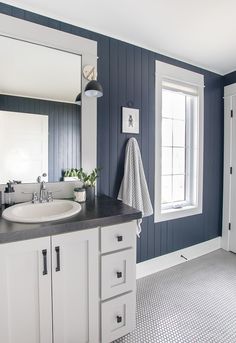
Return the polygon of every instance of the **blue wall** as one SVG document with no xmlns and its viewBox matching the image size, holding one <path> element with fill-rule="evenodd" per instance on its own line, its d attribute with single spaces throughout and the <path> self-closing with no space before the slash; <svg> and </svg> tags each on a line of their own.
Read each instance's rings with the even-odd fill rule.
<svg viewBox="0 0 236 343">
<path fill-rule="evenodd" d="M 75 104 L 71 104 L 59 102 L 42 100 L 22 97 L 0 95 L 0 110 L 35 114 L 48 115 L 48 128 L 49 132 L 48 141 L 48 181 L 51 182 L 60 181 L 64 174 L 64 171 L 73 167 L 76 168 L 80 168 L 81 146 L 81 107 Z"/>
<path fill-rule="evenodd" d="M 154 92 L 155 76 L 154 72 L 155 60 L 159 60 L 194 71 L 204 74 L 205 78 L 205 113 L 204 132 L 205 136 L 204 145 L 204 179 L 203 214 L 166 222 L 159 224 L 154 224 L 152 216 L 144 220 L 141 238 L 137 242 L 137 258 L 139 262 L 217 237 L 221 234 L 222 186 L 223 152 L 223 81 L 221 76 L 124 42 L 32 13 L 0 3 L 0 12 L 50 27 L 98 41 L 98 69 L 99 79 L 104 87 L 104 96 L 98 100 L 98 166 L 103 168 L 99 183 L 99 191 L 116 198 L 122 177 L 125 145 L 130 135 L 121 133 L 121 106 L 133 106 L 141 109 L 141 132 L 137 137 L 141 150 L 146 175 L 152 200 L 154 199 L 154 120 L 155 114 L 154 110 L 155 96 Z"/>
<path fill-rule="evenodd" d="M 228 74 L 224 75 L 223 80 L 224 87 L 225 86 L 232 84 L 236 82 L 236 71 L 235 71 L 233 72 L 232 72 Z"/>
</svg>

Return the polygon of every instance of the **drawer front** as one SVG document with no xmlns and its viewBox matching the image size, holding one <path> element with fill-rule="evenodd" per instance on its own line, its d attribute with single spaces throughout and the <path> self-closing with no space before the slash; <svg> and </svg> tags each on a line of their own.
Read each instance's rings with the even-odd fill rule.
<svg viewBox="0 0 236 343">
<path fill-rule="evenodd" d="M 135 253 L 135 249 L 130 249 L 103 256 L 101 258 L 101 297 L 103 300 L 135 289 L 136 281 L 136 266 L 135 262 L 136 258 Z"/>
<path fill-rule="evenodd" d="M 134 247 L 136 243 L 136 229 L 137 225 L 136 221 L 132 221 L 134 222 L 123 223 L 121 224 L 104 227 L 101 228 L 101 253 L 105 253 L 121 249 L 129 248 L 130 247 Z"/>
<path fill-rule="evenodd" d="M 136 297 L 135 292 L 133 292 L 126 295 L 121 296 L 109 301 L 104 302 L 101 306 L 102 306 L 101 310 L 102 314 L 102 343 L 109 343 L 118 338 L 123 336 L 127 334 L 135 329 L 136 301 Z"/>
</svg>

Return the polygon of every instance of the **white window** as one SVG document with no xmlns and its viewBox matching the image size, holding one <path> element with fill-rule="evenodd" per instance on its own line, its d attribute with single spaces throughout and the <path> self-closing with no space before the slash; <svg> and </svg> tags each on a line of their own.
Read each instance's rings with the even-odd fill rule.
<svg viewBox="0 0 236 343">
<path fill-rule="evenodd" d="M 155 173 L 155 220 L 156 222 L 178 218 L 201 213 L 202 209 L 203 148 L 203 95 L 204 79 L 203 75 L 199 74 L 161 62 L 156 61 L 156 120 Z"/>
</svg>

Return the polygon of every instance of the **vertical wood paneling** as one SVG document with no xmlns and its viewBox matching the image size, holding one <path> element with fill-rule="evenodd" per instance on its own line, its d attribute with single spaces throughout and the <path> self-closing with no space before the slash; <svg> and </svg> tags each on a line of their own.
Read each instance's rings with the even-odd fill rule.
<svg viewBox="0 0 236 343">
<path fill-rule="evenodd" d="M 148 178 L 149 190 L 151 198 L 154 204 L 154 178 L 155 160 L 154 141 L 153 137 L 155 137 L 155 101 L 152 100 L 155 99 L 155 63 L 152 62 L 155 61 L 155 57 L 154 53 L 149 52 L 148 69 L 149 73 L 148 96 L 149 109 L 148 132 L 148 149 L 149 153 L 148 166 Z M 155 226 L 153 225 L 154 217 L 153 215 L 148 218 L 148 254 L 147 258 L 151 258 L 155 257 Z"/>
<path fill-rule="evenodd" d="M 142 99 L 141 118 L 141 129 L 140 127 L 142 137 L 141 144 L 141 150 L 144 169 L 147 180 L 148 186 L 149 184 L 148 175 L 149 177 L 148 168 L 149 153 L 148 140 L 149 114 L 149 107 L 148 96 L 149 88 L 148 90 L 149 80 L 148 57 L 149 51 L 142 49 L 141 63 L 142 63 L 141 77 L 142 83 L 141 95 Z M 144 218 L 142 226 L 142 234 L 140 238 L 140 261 L 146 260 L 148 255 L 148 224 L 147 226 L 148 219 Z"/>
<path fill-rule="evenodd" d="M 49 118 L 49 138 L 48 175 L 49 181 L 58 181 L 61 179 L 63 170 L 74 167 L 79 169 L 80 165 L 80 139 L 81 117 L 80 107 L 72 104 L 66 104 L 49 101 L 39 100 L 19 97 L 0 95 L 0 110 L 47 115 Z"/>
<path fill-rule="evenodd" d="M 110 101 L 109 105 L 110 113 L 109 112 L 110 118 L 109 128 L 110 136 L 109 143 L 110 147 L 109 154 L 109 167 L 110 171 L 109 186 L 109 193 L 107 194 L 114 196 L 115 191 L 114 190 L 116 177 L 117 165 L 117 150 L 118 142 L 117 133 L 118 129 L 117 129 L 119 121 L 119 114 L 118 91 L 118 42 L 114 40 L 110 40 L 110 77 L 109 81 L 110 93 Z M 102 130 L 102 131 L 97 133 L 103 135 L 106 133 Z M 101 160 L 101 166 L 103 166 L 103 157 Z"/>
<path fill-rule="evenodd" d="M 145 171 L 152 201 L 154 201 L 154 178 L 155 174 L 154 165 L 155 123 L 155 59 L 197 72 L 203 73 L 205 77 L 205 108 L 204 171 L 203 214 L 157 224 L 153 223 L 153 216 L 143 221 L 141 238 L 137 240 L 137 260 L 141 261 L 198 243 L 218 236 L 221 232 L 222 185 L 223 155 L 223 126 L 222 89 L 223 81 L 228 84 L 236 81 L 236 73 L 231 73 L 224 79 L 218 75 L 173 59 L 90 31 L 24 11 L 4 4 L 0 4 L 0 12 L 11 15 L 88 38 L 98 41 L 98 76 L 104 88 L 104 97 L 98 100 L 98 166 L 102 168 L 101 176 L 99 182 L 99 188 L 101 193 L 116 197 L 123 173 L 124 159 L 124 153 L 126 142 L 130 135 L 121 133 L 121 106 L 132 106 L 140 109 L 140 134 L 135 136 L 139 142 Z M 54 128 L 52 134 L 54 143 L 57 147 L 59 143 L 57 136 L 59 122 L 56 108 L 52 109 Z M 14 109 L 19 106 L 18 102 L 14 100 L 11 105 Z M 6 99 L 0 99 L 0 104 L 6 104 Z M 58 165 L 58 161 L 54 161 L 55 165 Z"/>
<path fill-rule="evenodd" d="M 143 134 L 141 122 L 143 113 L 142 115 L 142 49 L 137 47 L 134 47 L 134 107 L 139 109 L 140 111 L 139 126 L 140 124 L 140 133 L 138 136 L 138 141 L 141 153 L 142 153 L 142 140 Z M 141 253 L 140 255 L 141 247 L 141 242 L 139 238 L 137 240 L 137 261 L 141 261 Z"/>
<path fill-rule="evenodd" d="M 110 184 L 109 185 L 110 173 L 109 163 L 110 151 L 110 129 L 109 131 L 110 123 L 110 89 L 108 80 L 110 80 L 110 40 L 106 37 L 101 35 L 97 37 L 98 45 L 98 71 L 99 69 L 98 79 L 101 83 L 103 87 L 104 95 L 102 98 L 100 98 L 97 104 L 97 109 L 98 113 L 97 120 L 97 133 L 105 132 L 107 134 L 98 134 L 97 139 L 97 153 L 98 167 L 102 168 L 101 174 L 98 180 L 98 191 L 103 190 L 104 194 L 109 194 Z"/>
<path fill-rule="evenodd" d="M 128 93 L 127 94 L 129 82 L 128 80 L 129 78 L 127 75 L 128 70 L 127 69 L 127 62 L 128 50 L 129 48 L 127 44 L 119 41 L 118 46 L 118 101 L 116 122 L 117 124 L 117 159 L 115 168 L 116 170 L 116 176 L 112 196 L 117 197 L 120 185 L 122 180 L 124 167 L 125 150 L 125 146 L 127 141 L 128 135 L 126 134 L 122 134 L 121 132 L 122 118 L 121 114 L 122 106 L 128 106 L 127 103 L 129 102 Z M 129 92 L 133 92 L 130 89 Z"/>
<path fill-rule="evenodd" d="M 224 75 L 223 80 L 223 86 L 226 86 L 232 84 L 236 82 L 236 71 L 234 71 L 228 74 Z"/>
<path fill-rule="evenodd" d="M 48 172 L 51 176 L 52 178 L 56 177 L 54 176 L 55 154 L 54 155 L 51 149 L 53 149 L 50 147 L 54 147 L 55 137 L 56 128 L 55 127 L 53 111 L 53 107 L 52 106 L 50 113 L 51 111 L 51 115 L 49 116 L 48 123 L 49 134 L 48 138 L 49 150 L 49 156 L 51 156 L 51 163 L 48 164 Z M 49 110 L 48 108 L 47 110 Z"/>
</svg>

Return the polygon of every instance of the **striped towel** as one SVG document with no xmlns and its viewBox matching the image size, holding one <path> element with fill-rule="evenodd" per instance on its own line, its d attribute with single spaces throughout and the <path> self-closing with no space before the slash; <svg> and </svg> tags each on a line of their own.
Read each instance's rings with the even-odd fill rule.
<svg viewBox="0 0 236 343">
<path fill-rule="evenodd" d="M 118 195 L 118 199 L 124 203 L 142 212 L 142 217 L 149 216 L 153 214 L 153 208 L 151 202 L 149 193 L 142 162 L 141 155 L 138 143 L 135 138 L 130 138 L 127 144 L 126 149 L 125 157 L 124 174 L 123 178 Z M 142 219 L 138 219 L 137 233 L 138 237 L 140 236 Z"/>
</svg>

